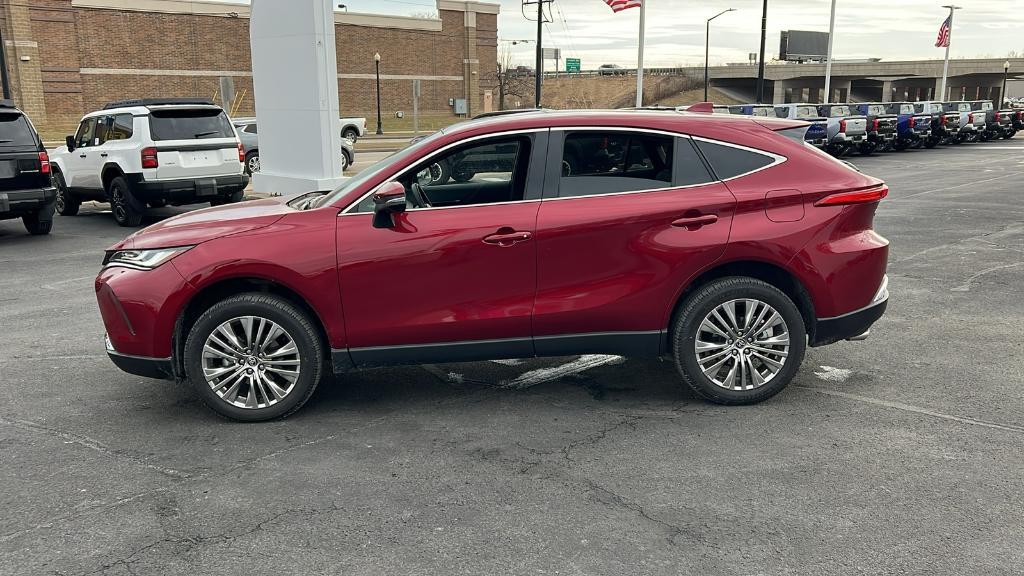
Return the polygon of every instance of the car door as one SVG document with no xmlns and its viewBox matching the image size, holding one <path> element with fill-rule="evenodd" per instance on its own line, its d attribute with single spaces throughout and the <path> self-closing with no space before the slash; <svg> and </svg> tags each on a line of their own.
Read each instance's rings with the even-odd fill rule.
<svg viewBox="0 0 1024 576">
<path fill-rule="evenodd" d="M 544 199 L 540 207 L 537 226 L 538 288 L 533 321 L 537 355 L 606 351 L 639 355 L 658 353 L 669 310 L 689 279 L 719 258 L 727 245 L 736 200 L 725 185 L 713 178 L 690 138 L 655 131 L 587 128 L 551 131 Z"/>
<path fill-rule="evenodd" d="M 97 121 L 97 117 L 90 117 L 82 120 L 75 136 L 75 149 L 68 154 L 64 176 L 65 182 L 69 188 L 87 190 L 99 187 L 99 174 L 93 174 L 90 168 L 94 158 L 98 158 L 98 153 L 95 152 L 95 133 Z"/>
<path fill-rule="evenodd" d="M 407 211 L 394 215 L 394 227 L 374 228 L 371 198 L 367 197 L 339 215 L 337 231 L 338 267 L 350 356 L 355 365 L 532 356 L 531 319 L 536 283 L 536 244 L 534 236 L 542 184 L 547 131 L 543 130 L 477 138 L 440 149 L 395 177 L 407 190 Z M 418 189 L 429 206 L 423 205 L 415 193 Z"/>
</svg>

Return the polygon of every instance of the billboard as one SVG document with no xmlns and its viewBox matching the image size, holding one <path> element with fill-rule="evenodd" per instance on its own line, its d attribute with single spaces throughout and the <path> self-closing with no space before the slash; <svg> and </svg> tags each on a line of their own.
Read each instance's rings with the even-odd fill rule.
<svg viewBox="0 0 1024 576">
<path fill-rule="evenodd" d="M 829 34 L 824 32 L 790 30 L 781 32 L 781 36 L 779 60 L 784 61 L 821 61 L 826 60 Z"/>
</svg>

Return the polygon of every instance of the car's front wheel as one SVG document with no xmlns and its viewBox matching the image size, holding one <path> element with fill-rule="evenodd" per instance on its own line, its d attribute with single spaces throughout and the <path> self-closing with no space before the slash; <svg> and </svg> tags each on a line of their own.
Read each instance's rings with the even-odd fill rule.
<svg viewBox="0 0 1024 576">
<path fill-rule="evenodd" d="M 206 405 L 223 416 L 242 421 L 258 421 L 285 417 L 297 410 L 311 397 L 323 375 L 325 362 L 325 350 L 317 330 L 309 317 L 293 304 L 278 296 L 255 293 L 246 293 L 226 299 L 214 305 L 201 315 L 188 334 L 184 352 L 184 365 L 189 381 Z"/>
<path fill-rule="evenodd" d="M 806 335 L 803 319 L 797 307 L 785 293 L 762 281 L 746 277 L 727 277 L 712 282 L 698 289 L 687 298 L 676 318 L 673 328 L 673 351 L 676 365 L 684 380 L 699 396 L 715 403 L 735 405 L 760 402 L 777 394 L 793 379 L 802 361 L 806 346 Z"/>
</svg>

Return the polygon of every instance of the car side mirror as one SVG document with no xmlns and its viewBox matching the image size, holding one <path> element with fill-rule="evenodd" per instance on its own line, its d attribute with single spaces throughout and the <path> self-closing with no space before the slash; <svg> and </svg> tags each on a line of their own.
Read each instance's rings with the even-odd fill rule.
<svg viewBox="0 0 1024 576">
<path fill-rule="evenodd" d="M 406 211 L 406 191 L 404 185 L 399 182 L 390 182 L 385 184 L 373 195 L 374 209 L 373 227 L 378 228 L 391 228 L 395 227 L 394 214 Z"/>
<path fill-rule="evenodd" d="M 69 152 L 73 151 L 75 148 L 75 136 L 69 135 L 65 137 L 65 142 Z"/>
</svg>

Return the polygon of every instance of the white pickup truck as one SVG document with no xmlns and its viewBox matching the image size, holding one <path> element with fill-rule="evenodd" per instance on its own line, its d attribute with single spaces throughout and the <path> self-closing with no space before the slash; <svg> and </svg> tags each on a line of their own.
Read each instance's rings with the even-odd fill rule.
<svg viewBox="0 0 1024 576">
<path fill-rule="evenodd" d="M 354 143 L 358 138 L 363 136 L 366 132 L 366 119 L 364 118 L 350 117 L 352 118 L 341 118 L 340 121 L 342 128 L 342 137 L 350 140 Z"/>
</svg>

